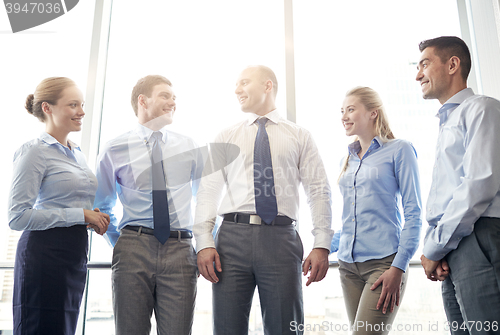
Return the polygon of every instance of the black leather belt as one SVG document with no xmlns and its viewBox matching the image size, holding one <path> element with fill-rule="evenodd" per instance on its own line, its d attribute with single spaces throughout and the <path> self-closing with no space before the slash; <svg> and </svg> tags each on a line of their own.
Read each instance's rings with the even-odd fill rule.
<svg viewBox="0 0 500 335">
<path fill-rule="evenodd" d="M 131 226 L 129 225 L 122 228 L 123 229 L 132 230 L 138 232 L 139 232 L 150 235 L 154 235 L 154 229 L 149 228 L 140 226 Z M 178 230 L 172 231 L 171 229 L 170 234 L 170 238 L 192 238 L 193 236 L 192 232 L 190 231 L 182 231 Z"/>
<path fill-rule="evenodd" d="M 255 224 L 259 225 L 262 224 L 266 224 L 262 220 L 258 215 L 247 214 L 237 213 L 229 213 L 224 215 L 224 221 L 227 221 L 236 223 Z M 286 216 L 277 216 L 271 223 L 270 225 L 289 225 L 295 221 Z"/>
</svg>

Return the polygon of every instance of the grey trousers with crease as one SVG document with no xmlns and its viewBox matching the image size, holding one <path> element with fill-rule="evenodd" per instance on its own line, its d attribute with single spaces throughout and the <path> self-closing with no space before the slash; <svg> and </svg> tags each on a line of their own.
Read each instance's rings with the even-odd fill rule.
<svg viewBox="0 0 500 335">
<path fill-rule="evenodd" d="M 442 285 L 442 291 L 443 301 L 451 332 L 454 335 L 470 334 L 474 335 L 485 334 L 500 334 L 500 218 L 491 218 L 483 217 L 476 221 L 472 234 L 463 238 L 456 249 L 451 252 L 446 256 L 450 269 L 450 274 Z"/>
<path fill-rule="evenodd" d="M 163 245 L 153 236 L 129 230 L 122 230 L 121 235 L 116 244 L 113 252 L 112 271 L 113 301 L 116 335 L 149 335 L 151 330 L 151 317 L 154 309 L 158 334 L 165 335 L 176 335 L 191 334 L 196 292 L 197 276 L 198 272 L 195 252 L 192 246 L 191 239 L 179 239 L 171 238 Z"/>
<path fill-rule="evenodd" d="M 256 285 L 258 287 L 264 330 L 264 334 L 268 335 L 287 334 L 300 334 L 298 330 L 293 332 L 291 324 L 304 324 L 301 268 L 303 253 L 303 247 L 298 233 L 293 225 L 279 226 L 242 224 L 227 222 L 223 222 L 216 238 L 216 248 L 221 258 L 222 272 L 216 272 L 220 282 L 213 284 L 213 299 L 214 335 L 239 335 L 248 334 L 249 324 L 249 315 Z"/>
</svg>

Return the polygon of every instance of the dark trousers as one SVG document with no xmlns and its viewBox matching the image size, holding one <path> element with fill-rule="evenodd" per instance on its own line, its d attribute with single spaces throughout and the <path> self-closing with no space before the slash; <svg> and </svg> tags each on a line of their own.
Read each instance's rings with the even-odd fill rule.
<svg viewBox="0 0 500 335">
<path fill-rule="evenodd" d="M 76 225 L 68 228 L 56 228 L 40 231 L 24 231 L 18 243 L 16 255 L 14 275 L 13 312 L 14 326 L 14 335 L 73 335 L 76 330 L 80 305 L 86 281 L 87 267 L 88 236 L 85 225 Z"/>
<path fill-rule="evenodd" d="M 292 331 L 292 324 L 304 324 L 303 307 L 301 266 L 303 254 L 302 243 L 294 225 L 281 226 L 257 225 L 223 222 L 216 238 L 216 248 L 220 256 L 222 268 L 222 273 L 216 272 L 220 282 L 213 284 L 213 300 L 214 334 L 237 335 L 248 334 L 249 315 L 256 285 L 258 288 L 265 335 L 288 334 L 299 334 L 299 331 Z"/>
<path fill-rule="evenodd" d="M 447 317 L 450 324 L 450 330 L 453 335 L 464 334 L 500 334 L 500 218 L 480 218 L 475 224 L 472 234 L 462 239 L 459 244 L 458 248 L 447 255 L 447 260 L 450 267 L 450 276 L 442 283 L 442 296 Z"/>
</svg>

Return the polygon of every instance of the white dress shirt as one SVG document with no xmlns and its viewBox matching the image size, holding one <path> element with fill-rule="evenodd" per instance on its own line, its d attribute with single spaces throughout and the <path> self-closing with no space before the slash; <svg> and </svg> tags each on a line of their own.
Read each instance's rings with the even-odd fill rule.
<svg viewBox="0 0 500 335">
<path fill-rule="evenodd" d="M 310 206 L 314 228 L 312 232 L 315 239 L 313 248 L 324 248 L 329 249 L 333 233 L 331 226 L 331 192 L 323 164 L 311 135 L 308 131 L 292 122 L 281 118 L 277 109 L 263 116 L 271 120 L 266 123 L 266 129 L 269 138 L 273 169 L 275 189 L 277 199 L 278 215 L 284 215 L 294 220 L 298 220 L 299 210 L 299 186 L 302 182 Z M 240 213 L 255 214 L 254 175 L 253 161 L 255 140 L 258 128 L 256 121 L 260 116 L 249 112 L 248 119 L 233 126 L 221 132 L 215 139 L 215 143 L 230 143 L 240 147 L 240 152 L 236 159 L 230 163 L 220 172 L 213 173 L 202 178 L 197 198 L 197 205 L 193 232 L 196 238 L 197 251 L 210 247 L 215 247 L 212 232 L 217 214 L 222 215 L 235 212 Z M 224 185 L 226 186 L 226 191 L 221 203 L 220 202 Z"/>
</svg>

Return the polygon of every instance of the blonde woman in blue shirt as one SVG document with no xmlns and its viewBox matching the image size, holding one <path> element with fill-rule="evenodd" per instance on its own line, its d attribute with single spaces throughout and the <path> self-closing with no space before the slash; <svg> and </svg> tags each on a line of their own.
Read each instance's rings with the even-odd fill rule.
<svg viewBox="0 0 500 335">
<path fill-rule="evenodd" d="M 332 252 L 338 249 L 339 271 L 348 316 L 354 334 L 387 334 L 390 330 L 405 290 L 409 261 L 418 248 L 421 226 L 421 206 L 418 169 L 416 152 L 408 141 L 396 139 L 390 129 L 381 99 L 375 91 L 367 87 L 356 87 L 347 93 L 341 111 L 341 121 L 348 136 L 357 136 L 348 148 L 349 153 L 344 162 L 339 181 L 339 187 L 344 199 L 340 240 L 332 243 Z M 401 219 L 400 204 L 404 211 L 404 227 Z"/>
<path fill-rule="evenodd" d="M 86 281 L 88 240 L 87 227 L 91 227 L 101 235 L 106 232 L 109 221 L 109 215 L 92 209 L 97 183 L 96 178 L 85 163 L 85 158 L 76 145 L 68 139 L 69 132 L 81 130 L 82 120 L 85 114 L 83 110 L 83 95 L 72 80 L 62 77 L 54 77 L 43 80 L 26 100 L 26 110 L 45 124 L 45 130 L 39 138 L 26 143 L 15 152 L 13 179 L 9 201 L 9 225 L 11 229 L 24 231 L 18 243 L 15 261 L 13 303 L 14 335 L 29 334 L 50 335 L 61 334 L 70 335 L 75 333 L 81 300 Z"/>
</svg>

